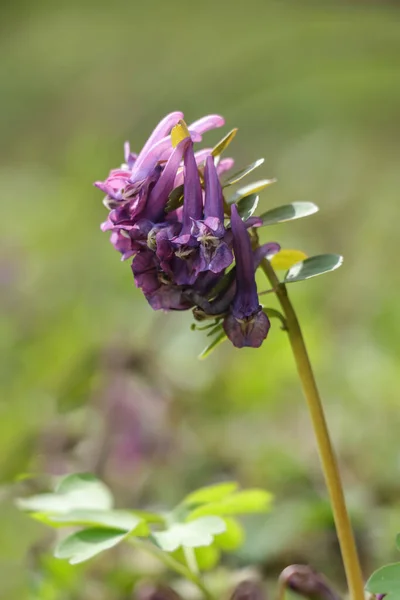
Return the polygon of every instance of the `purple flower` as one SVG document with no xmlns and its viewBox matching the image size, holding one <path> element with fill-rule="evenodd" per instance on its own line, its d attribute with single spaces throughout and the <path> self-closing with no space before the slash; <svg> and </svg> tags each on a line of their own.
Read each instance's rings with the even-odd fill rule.
<svg viewBox="0 0 400 600">
<path fill-rule="evenodd" d="M 270 326 L 269 320 L 263 311 L 258 299 L 255 277 L 254 260 L 250 239 L 245 225 L 239 215 L 237 207 L 233 204 L 231 214 L 231 223 L 233 238 L 233 243 L 236 265 L 236 292 L 231 307 L 230 314 L 225 318 L 223 326 L 228 337 L 236 347 L 240 348 L 246 346 L 259 347 L 267 336 Z"/>
<path fill-rule="evenodd" d="M 118 169 L 112 170 L 106 180 L 95 184 L 106 194 L 105 203 L 110 212 L 106 221 L 100 228 L 111 233 L 111 242 L 123 259 L 132 258 L 131 268 L 136 286 L 141 289 L 153 310 L 192 310 L 196 319 L 223 320 L 223 327 L 228 337 L 236 347 L 259 347 L 267 336 L 270 324 L 259 303 L 254 273 L 263 257 L 279 251 L 279 244 L 270 243 L 252 250 L 250 229 L 262 225 L 262 219 L 252 216 L 243 223 L 236 206 L 232 206 L 230 223 L 225 224 L 228 214 L 220 181 L 220 176 L 234 164 L 231 158 L 215 159 L 211 148 L 195 151 L 194 143 L 200 140 L 205 131 L 224 124 L 222 117 L 215 115 L 206 116 L 187 127 L 180 112 L 173 112 L 165 117 L 157 126 L 139 153 L 132 153 L 129 144 L 124 144 L 125 163 Z M 172 190 L 178 207 L 168 206 Z M 183 193 L 183 203 L 179 202 Z"/>
<path fill-rule="evenodd" d="M 205 196 L 204 205 L 204 220 L 193 220 L 191 231 L 192 234 L 200 244 L 200 263 L 198 267 L 198 273 L 209 270 L 215 273 L 221 272 L 229 266 L 233 260 L 232 252 L 227 242 L 230 238 L 226 233 L 224 225 L 224 204 L 222 190 L 219 180 L 213 157 L 207 156 L 204 172 Z"/>
</svg>

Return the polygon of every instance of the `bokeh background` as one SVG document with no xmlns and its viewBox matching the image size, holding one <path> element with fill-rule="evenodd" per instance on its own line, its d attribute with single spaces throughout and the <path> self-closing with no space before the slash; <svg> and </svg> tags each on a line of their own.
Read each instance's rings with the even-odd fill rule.
<svg viewBox="0 0 400 600">
<path fill-rule="evenodd" d="M 247 544 L 224 564 L 239 569 L 256 566 L 269 580 L 291 562 L 305 562 L 326 573 L 342 591 L 344 582 L 332 520 L 310 425 L 285 334 L 275 325 L 262 349 L 237 351 L 225 343 L 204 363 L 196 359 L 206 342 L 204 334 L 190 331 L 191 314 L 154 314 L 134 285 L 128 262 L 122 264 L 98 226 L 105 216 L 101 193 L 91 185 L 122 162 L 122 143 L 127 139 L 138 150 L 158 120 L 170 110 L 183 110 L 188 122 L 213 111 L 226 116 L 226 130 L 208 133 L 205 142 L 211 145 L 235 125 L 240 129 L 231 150 L 239 168 L 264 155 L 266 161 L 256 176 L 278 178 L 278 183 L 262 193 L 261 210 L 297 200 L 317 202 L 322 212 L 308 219 L 269 228 L 264 237 L 311 254 L 335 251 L 346 256 L 343 268 L 328 276 L 293 285 L 290 290 L 302 321 L 338 453 L 366 576 L 381 562 L 396 558 L 395 535 L 400 530 L 399 377 L 400 360 L 399 259 L 400 8 L 398 2 L 330 2 L 253 0 L 225 2 L 138 1 L 57 2 L 2 2 L 0 25 L 0 185 L 2 200 L 0 277 L 3 290 L 1 297 L 2 397 L 0 407 L 0 598 L 40 600 L 127 600 L 140 569 L 148 569 L 119 550 L 75 569 L 51 558 L 52 533 L 17 512 L 13 505 L 14 496 L 48 488 L 50 477 L 76 470 L 96 471 L 114 490 L 121 506 L 171 505 L 192 488 L 225 479 L 238 479 L 243 485 L 265 487 L 276 495 L 272 515 L 247 520 Z"/>
</svg>

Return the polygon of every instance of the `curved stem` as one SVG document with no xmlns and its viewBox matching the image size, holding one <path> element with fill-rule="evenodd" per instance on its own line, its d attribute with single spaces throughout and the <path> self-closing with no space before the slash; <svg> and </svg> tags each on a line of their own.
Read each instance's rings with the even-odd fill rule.
<svg viewBox="0 0 400 600">
<path fill-rule="evenodd" d="M 202 593 L 207 600 L 214 600 L 213 596 L 197 574 L 188 569 L 186 566 L 175 559 L 169 554 L 163 551 L 152 543 L 133 537 L 128 538 L 128 540 L 131 545 L 148 553 L 151 554 L 160 560 L 164 565 L 173 570 L 184 578 L 192 582 Z"/>
<path fill-rule="evenodd" d="M 296 314 L 287 293 L 286 285 L 280 283 L 268 259 L 263 259 L 261 266 L 272 287 L 276 288 L 276 294 L 284 313 L 290 342 L 296 363 L 298 372 L 311 417 L 323 471 L 330 498 L 345 571 L 350 595 L 353 600 L 364 600 L 363 579 L 353 533 L 345 502 L 344 494 L 337 463 L 328 430 L 321 401 L 302 333 Z"/>
</svg>

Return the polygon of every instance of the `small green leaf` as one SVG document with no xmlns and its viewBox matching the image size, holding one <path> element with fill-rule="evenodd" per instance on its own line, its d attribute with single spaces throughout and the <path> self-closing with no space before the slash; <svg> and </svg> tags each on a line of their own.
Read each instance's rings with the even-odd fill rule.
<svg viewBox="0 0 400 600">
<path fill-rule="evenodd" d="M 218 564 L 220 556 L 220 550 L 213 543 L 212 545 L 195 548 L 193 550 L 195 555 L 196 561 L 198 568 L 202 571 L 207 571 L 212 569 Z M 172 553 L 173 559 L 174 558 L 186 566 L 187 564 L 186 558 L 184 553 L 183 548 L 179 548 L 174 552 Z"/>
<path fill-rule="evenodd" d="M 133 514 L 137 516 L 144 521 L 148 523 L 161 523 L 159 524 L 165 523 L 165 519 L 163 515 L 157 513 L 146 511 L 139 510 L 130 511 L 132 515 Z"/>
<path fill-rule="evenodd" d="M 276 179 L 269 180 L 265 179 L 258 181 L 254 182 L 237 190 L 228 200 L 229 204 L 237 203 L 240 199 L 250 195 L 255 194 L 259 192 L 268 186 L 276 182 Z"/>
<path fill-rule="evenodd" d="M 176 551 L 181 546 L 185 546 L 190 548 L 194 548 L 202 546 L 208 546 L 213 543 L 214 535 L 224 532 L 226 526 L 222 518 L 214 516 L 207 516 L 193 520 L 188 523 L 173 523 L 170 528 L 164 531 L 152 533 L 158 545 L 165 551 L 170 552 Z"/>
<path fill-rule="evenodd" d="M 168 200 L 165 207 L 165 213 L 171 212 L 176 209 L 183 205 L 184 199 L 184 188 L 183 184 L 172 190 L 168 197 Z"/>
<path fill-rule="evenodd" d="M 78 526 L 76 525 L 96 527 L 97 526 L 128 531 L 133 531 L 142 523 L 142 519 L 135 515 L 127 511 L 119 510 L 81 510 L 77 509 L 60 515 L 52 515 L 48 517 L 49 520 L 67 526 Z"/>
<path fill-rule="evenodd" d="M 209 503 L 194 509 L 189 516 L 190 520 L 198 518 L 207 515 L 218 515 L 222 516 L 229 515 L 265 512 L 271 509 L 272 495 L 264 490 L 256 489 L 250 489 L 237 492 L 230 495 L 218 501 Z"/>
<path fill-rule="evenodd" d="M 256 161 L 233 175 L 227 179 L 223 185 L 225 187 L 236 184 L 238 182 L 253 171 L 264 163 L 264 158 L 261 158 Z"/>
<path fill-rule="evenodd" d="M 314 204 L 310 202 L 295 202 L 290 204 L 281 206 L 278 207 L 265 212 L 260 217 L 263 221 L 263 225 L 271 225 L 301 218 L 311 215 L 318 212 L 319 208 Z"/>
<path fill-rule="evenodd" d="M 59 482 L 53 494 L 44 494 L 17 500 L 17 504 L 20 509 L 40 513 L 57 513 L 61 514 L 76 509 L 91 509 L 108 510 L 112 508 L 113 500 L 110 490 L 100 481 L 91 474 L 73 474 L 65 477 Z"/>
<path fill-rule="evenodd" d="M 226 526 L 226 531 L 214 537 L 214 542 L 221 550 L 226 551 L 234 551 L 243 544 L 244 538 L 245 536 L 243 528 L 237 520 L 230 517 L 224 518 Z"/>
<path fill-rule="evenodd" d="M 306 259 L 293 265 L 287 272 L 284 279 L 284 283 L 289 283 L 303 280 L 320 275 L 324 273 L 332 271 L 340 267 L 343 261 L 343 257 L 336 254 L 325 254 L 321 255 L 315 256 Z"/>
<path fill-rule="evenodd" d="M 189 505 L 194 505 L 217 501 L 231 494 L 237 490 L 238 486 L 237 482 L 224 482 L 213 485 L 203 487 L 189 494 L 183 501 L 184 504 Z"/>
<path fill-rule="evenodd" d="M 242 198 L 241 198 L 237 204 L 237 207 L 239 214 L 243 221 L 245 221 L 253 215 L 258 205 L 259 200 L 259 196 L 256 194 L 251 194 Z"/>
<path fill-rule="evenodd" d="M 384 566 L 373 573 L 367 582 L 365 587 L 368 592 L 375 594 L 388 594 L 392 600 L 396 598 L 400 598 L 400 563 L 395 563 Z"/>
<path fill-rule="evenodd" d="M 222 153 L 229 145 L 235 136 L 238 130 L 237 128 L 236 128 L 232 130 L 223 138 L 218 143 L 213 149 L 211 153 L 212 157 L 217 157 L 222 154 Z"/>
<path fill-rule="evenodd" d="M 85 561 L 95 556 L 101 552 L 115 546 L 123 540 L 126 536 L 128 532 L 117 529 L 112 529 L 90 528 L 75 533 L 62 540 L 57 546 L 55 550 L 55 557 L 62 559 L 67 559 L 70 564 L 77 564 Z"/>
<path fill-rule="evenodd" d="M 220 325 L 220 331 L 216 337 L 206 347 L 200 354 L 198 358 L 202 360 L 209 356 L 214 349 L 226 339 L 227 339 L 227 335 L 223 329 L 222 325 Z"/>
</svg>

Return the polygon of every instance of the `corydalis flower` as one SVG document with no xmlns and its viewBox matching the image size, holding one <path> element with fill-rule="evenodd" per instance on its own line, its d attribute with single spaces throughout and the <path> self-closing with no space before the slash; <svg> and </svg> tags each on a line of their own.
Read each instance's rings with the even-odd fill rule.
<svg viewBox="0 0 400 600">
<path fill-rule="evenodd" d="M 228 337 L 236 347 L 240 348 L 246 346 L 259 347 L 267 336 L 270 326 L 270 322 L 259 303 L 255 278 L 254 263 L 254 258 L 251 246 L 251 242 L 245 225 L 242 220 L 234 204 L 231 211 L 231 222 L 236 268 L 236 290 L 229 315 L 225 318 L 223 326 Z"/>
<path fill-rule="evenodd" d="M 182 119 L 182 113 L 174 112 L 164 118 L 156 128 L 138 155 L 131 153 L 129 145 L 125 144 L 125 162 L 120 169 L 113 170 L 105 181 L 95 183 L 106 195 L 105 204 L 110 211 L 107 221 L 102 226 L 102 230 L 111 232 L 111 242 L 122 255 L 122 259 L 132 258 L 131 266 L 136 286 L 141 289 L 153 310 L 192 310 L 196 320 L 213 319 L 211 326 L 225 332 L 235 346 L 259 347 L 269 331 L 269 321 L 258 301 L 255 279 L 255 272 L 262 258 L 279 250 L 279 244 L 266 244 L 253 250 L 251 228 L 263 225 L 262 218 L 252 216 L 243 221 L 235 204 L 231 212 L 225 202 L 220 176 L 233 165 L 232 159 L 219 157 L 233 136 L 229 134 L 213 149 L 195 150 L 195 144 L 208 129 L 221 126 L 224 122 L 221 116 L 211 115 L 197 121 L 188 127 Z M 241 208 L 248 210 L 250 196 Z"/>
</svg>

